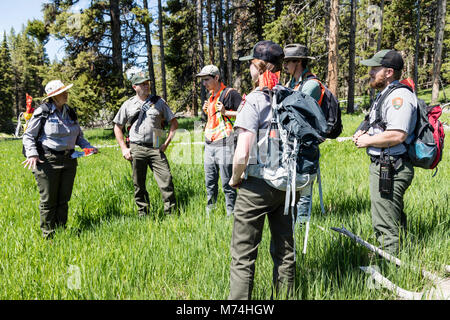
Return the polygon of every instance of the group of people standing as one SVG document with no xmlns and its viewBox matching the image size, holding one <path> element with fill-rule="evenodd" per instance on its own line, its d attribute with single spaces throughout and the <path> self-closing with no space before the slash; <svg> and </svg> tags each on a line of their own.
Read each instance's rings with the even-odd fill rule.
<svg viewBox="0 0 450 320">
<path fill-rule="evenodd" d="M 254 89 L 243 98 L 235 89 L 226 86 L 220 77 L 220 70 L 214 65 L 205 66 L 196 76 L 211 94 L 202 107 L 208 118 L 205 128 L 204 170 L 207 199 L 205 210 L 209 215 L 217 204 L 219 175 L 225 198 L 227 216 L 233 217 L 231 245 L 230 288 L 229 299 L 251 299 L 256 260 L 266 215 L 271 233 L 270 251 L 273 261 L 273 296 L 290 297 L 294 293 L 295 265 L 294 222 L 291 216 L 283 214 L 286 192 L 271 187 L 262 179 L 251 174 L 250 165 L 259 161 L 254 151 L 264 138 L 257 132 L 268 128 L 272 117 L 271 90 L 279 84 L 282 67 L 291 77 L 285 86 L 308 94 L 320 104 L 323 93 L 320 82 L 311 71 L 309 65 L 315 58 L 309 55 L 307 46 L 299 44 L 289 44 L 283 48 L 271 41 L 260 41 L 254 46 L 250 56 L 240 57 L 240 61 L 249 61 L 249 70 Z M 352 138 L 357 148 L 366 148 L 372 160 L 370 168 L 370 186 L 374 229 L 382 246 L 392 253 L 398 253 L 399 228 L 404 225 L 403 196 L 412 180 L 414 171 L 405 154 L 404 142 L 411 138 L 417 106 L 415 95 L 403 90 L 395 90 L 382 104 L 383 125 L 375 123 L 367 132 L 358 130 Z M 33 169 L 40 192 L 41 228 L 45 237 L 53 233 L 57 226 L 64 226 L 67 220 L 67 210 L 75 174 L 76 160 L 70 157 L 75 145 L 94 148 L 84 138 L 77 121 L 70 118 L 67 105 L 67 91 L 70 87 L 56 81 L 45 86 L 50 112 L 42 131 L 39 129 L 41 108 L 37 109 L 23 138 L 27 159 L 24 164 Z M 169 214 L 175 210 L 176 201 L 171 172 L 165 152 L 179 124 L 166 102 L 161 98 L 150 94 L 149 78 L 142 73 L 137 73 L 130 79 L 136 94 L 122 105 L 114 119 L 114 132 L 124 158 L 131 161 L 136 203 L 140 217 L 149 214 L 150 200 L 145 185 L 148 167 L 152 170 L 164 201 L 164 213 Z M 383 50 L 361 63 L 370 67 L 370 87 L 383 91 L 400 79 L 403 66 L 401 55 L 393 50 Z M 394 163 L 393 190 L 389 195 L 379 193 L 378 182 L 381 156 L 386 149 Z M 298 195 L 297 215 L 311 209 L 312 181 Z M 163 120 L 170 124 L 169 135 L 162 141 Z M 129 145 L 125 142 L 123 128 L 129 126 Z"/>
</svg>

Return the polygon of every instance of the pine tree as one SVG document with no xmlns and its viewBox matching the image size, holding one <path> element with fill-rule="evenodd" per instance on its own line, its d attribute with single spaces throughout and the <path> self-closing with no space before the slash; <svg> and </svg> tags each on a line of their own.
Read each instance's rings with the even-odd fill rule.
<svg viewBox="0 0 450 320">
<path fill-rule="evenodd" d="M 10 53 L 5 32 L 3 39 L 0 49 L 0 97 L 1 95 L 0 104 L 0 132 L 5 132 L 10 133 L 12 130 L 13 104 L 14 103 L 13 82 L 13 76 Z"/>
</svg>

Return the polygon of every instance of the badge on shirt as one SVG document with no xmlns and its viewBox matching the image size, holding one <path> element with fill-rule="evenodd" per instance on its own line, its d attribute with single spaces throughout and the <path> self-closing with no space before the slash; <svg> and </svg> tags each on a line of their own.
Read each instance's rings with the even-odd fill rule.
<svg viewBox="0 0 450 320">
<path fill-rule="evenodd" d="M 397 110 L 402 107 L 403 103 L 403 99 L 399 97 L 397 97 L 393 99 L 392 102 L 393 107 Z"/>
</svg>

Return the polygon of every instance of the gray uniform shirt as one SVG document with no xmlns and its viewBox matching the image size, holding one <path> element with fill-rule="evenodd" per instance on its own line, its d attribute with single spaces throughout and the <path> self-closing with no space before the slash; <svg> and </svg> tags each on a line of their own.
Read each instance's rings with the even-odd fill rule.
<svg viewBox="0 0 450 320">
<path fill-rule="evenodd" d="M 269 127 L 272 116 L 272 110 L 270 97 L 268 93 L 257 88 L 248 95 L 246 96 L 245 100 L 238 110 L 235 123 L 235 129 L 239 134 L 239 128 L 245 129 L 257 135 L 258 146 L 256 143 L 252 146 L 252 150 L 250 152 L 248 164 L 257 164 L 257 153 L 258 149 L 266 151 L 267 147 L 262 145 L 261 144 Z"/>
<path fill-rule="evenodd" d="M 59 111 L 54 104 L 51 104 L 48 117 L 45 123 L 39 140 L 42 144 L 44 146 L 53 150 L 61 151 L 74 149 L 76 144 L 82 148 L 93 148 L 88 141 L 84 139 L 82 131 L 77 121 L 74 121 L 70 118 L 67 105 L 64 105 L 62 111 Z M 34 112 L 32 117 L 29 122 L 26 130 L 23 136 L 23 143 L 25 150 L 26 157 L 38 156 L 38 153 L 35 139 L 39 132 L 41 124 L 41 119 L 42 109 L 38 107 Z"/>
<path fill-rule="evenodd" d="M 386 130 L 401 130 L 409 135 L 405 141 L 406 145 L 411 142 L 417 119 L 417 99 L 414 93 L 405 88 L 400 88 L 391 92 L 385 99 L 381 108 L 381 115 L 383 120 L 386 124 Z M 404 154 L 407 150 L 404 143 L 400 143 L 400 144 L 390 147 L 389 150 L 390 155 L 399 155 Z M 366 152 L 370 155 L 379 156 L 381 152 L 381 148 L 372 147 L 368 147 Z M 368 134 L 372 136 L 383 132 L 382 128 L 376 125 L 376 126 L 370 128 Z M 369 117 L 369 121 L 372 122 L 376 119 L 376 113 L 375 108 L 372 108 Z M 388 86 L 376 97 L 379 98 L 390 87 Z M 396 81 L 389 85 L 399 82 Z M 376 99 L 374 103 L 378 103 Z"/>
<path fill-rule="evenodd" d="M 142 107 L 148 108 L 144 115 L 142 123 L 138 126 L 138 120 L 135 121 L 131 127 L 129 133 L 130 142 L 135 143 L 153 144 L 155 148 L 164 142 L 160 141 L 163 134 L 162 125 L 163 120 L 169 122 L 175 118 L 173 113 L 165 101 L 161 98 L 154 104 L 143 101 L 136 96 L 135 96 L 124 102 L 113 120 L 114 123 L 121 126 L 125 126 L 135 115 L 139 113 Z"/>
</svg>

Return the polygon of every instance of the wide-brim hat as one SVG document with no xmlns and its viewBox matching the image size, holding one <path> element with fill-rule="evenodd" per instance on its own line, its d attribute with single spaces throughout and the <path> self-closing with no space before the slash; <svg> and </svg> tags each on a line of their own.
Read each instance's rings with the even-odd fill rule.
<svg viewBox="0 0 450 320">
<path fill-rule="evenodd" d="M 307 46 L 300 44 L 289 44 L 285 46 L 284 51 L 284 60 L 293 60 L 306 59 L 315 60 L 315 57 L 309 55 Z"/>
<path fill-rule="evenodd" d="M 201 73 L 196 74 L 196 77 L 202 77 L 211 76 L 213 77 L 217 75 L 220 75 L 220 72 L 217 66 L 213 65 L 208 65 L 204 66 L 200 72 Z"/>
<path fill-rule="evenodd" d="M 64 83 L 60 80 L 51 80 L 45 87 L 45 91 L 47 95 L 43 100 L 45 100 L 51 97 L 56 96 L 66 91 L 71 88 L 74 84 L 64 85 Z"/>
<path fill-rule="evenodd" d="M 280 65 L 284 56 L 283 49 L 277 44 L 273 42 L 268 40 L 264 40 L 259 42 L 254 46 L 250 55 L 238 58 L 241 61 L 246 61 L 256 59 L 263 60 L 263 61 L 271 63 L 275 65 Z"/>
<path fill-rule="evenodd" d="M 367 66 L 373 67 L 382 66 L 387 68 L 391 68 L 395 70 L 402 70 L 404 66 L 404 62 L 402 57 L 400 53 L 394 50 L 385 49 L 376 53 L 373 57 L 369 59 L 363 60 L 360 63 Z"/>
</svg>

